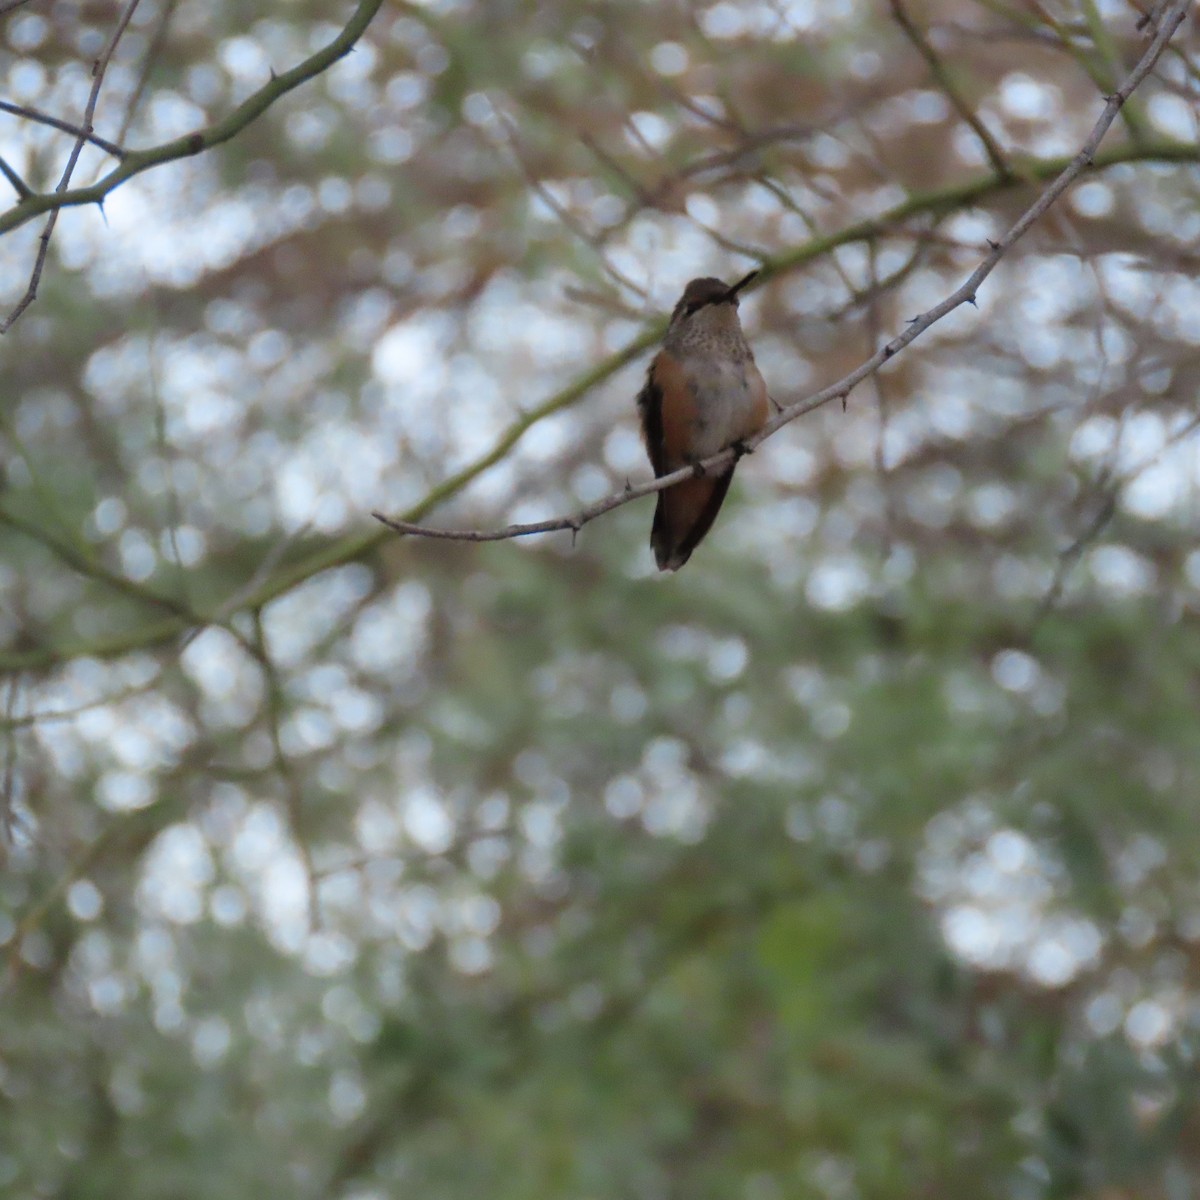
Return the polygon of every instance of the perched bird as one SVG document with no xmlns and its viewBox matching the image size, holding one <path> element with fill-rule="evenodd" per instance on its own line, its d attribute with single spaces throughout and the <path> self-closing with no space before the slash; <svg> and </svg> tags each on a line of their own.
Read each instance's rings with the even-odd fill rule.
<svg viewBox="0 0 1200 1200">
<path fill-rule="evenodd" d="M 644 441 L 656 478 L 741 443 L 765 425 L 769 414 L 768 393 L 738 319 L 738 292 L 758 274 L 756 270 L 731 286 L 711 277 L 692 279 L 674 309 L 662 347 L 651 362 L 645 384 L 637 399 Z M 711 527 L 728 491 L 735 467 L 731 465 L 720 473 L 695 476 L 659 492 L 650 540 L 659 570 L 675 570 L 683 566 Z"/>
</svg>

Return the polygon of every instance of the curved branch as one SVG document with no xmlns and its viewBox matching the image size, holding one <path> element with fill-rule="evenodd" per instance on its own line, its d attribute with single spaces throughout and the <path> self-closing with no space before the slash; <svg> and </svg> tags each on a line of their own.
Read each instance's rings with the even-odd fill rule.
<svg viewBox="0 0 1200 1200">
<path fill-rule="evenodd" d="M 108 66 L 141 0 L 127 0 L 106 45 L 92 66 L 92 84 L 85 108 L 82 123 L 54 194 L 61 195 L 68 190 L 71 178 L 92 129 L 95 110 Z M 0 334 L 6 333 L 20 316 L 35 300 L 59 211 L 55 209 L 51 212 L 38 240 L 39 246 L 26 291 L 11 312 L 0 324 Z M 18 206 L 33 199 L 33 194 L 26 189 L 26 194 L 21 195 Z"/>
<path fill-rule="evenodd" d="M 999 174 L 1010 174 L 1011 170 L 998 143 L 957 87 L 949 71 L 925 34 L 917 27 L 902 0 L 889 0 L 893 17 L 903 33 L 926 63 L 933 78 L 959 116 L 970 128 L 983 147 L 986 156 Z"/>
<path fill-rule="evenodd" d="M 959 287 L 939 303 L 908 322 L 907 327 L 841 380 L 794 404 L 785 407 L 755 435 L 700 462 L 636 486 L 630 486 L 571 515 L 524 524 L 516 524 L 494 531 L 435 529 L 373 512 L 375 519 L 397 534 L 473 542 L 505 540 L 541 533 L 570 529 L 574 535 L 588 522 L 631 501 L 665 489 L 698 474 L 707 474 L 730 466 L 784 426 L 831 401 L 845 400 L 854 388 L 941 319 L 964 304 L 975 305 L 978 289 L 1016 242 L 1043 216 L 1078 176 L 1095 163 L 1099 144 L 1129 97 L 1150 72 L 1189 9 L 1191 0 L 1176 0 L 1162 20 L 1150 45 L 1118 90 L 1108 97 L 1104 110 L 1078 153 L 1064 166 L 1051 183 L 998 242 L 990 242 L 991 251 Z M 763 268 L 761 276 L 768 277 L 780 269 Z"/>
<path fill-rule="evenodd" d="M 53 193 L 40 193 L 23 200 L 0 217 L 0 235 L 16 228 L 44 213 L 69 207 L 102 202 L 121 183 L 155 166 L 200 154 L 235 137 L 284 95 L 320 74 L 352 50 L 382 4 L 384 0 L 359 0 L 356 10 L 342 31 L 325 47 L 286 72 L 274 76 L 222 120 L 206 128 L 148 149 L 127 151 L 118 166 L 92 185 Z"/>
</svg>

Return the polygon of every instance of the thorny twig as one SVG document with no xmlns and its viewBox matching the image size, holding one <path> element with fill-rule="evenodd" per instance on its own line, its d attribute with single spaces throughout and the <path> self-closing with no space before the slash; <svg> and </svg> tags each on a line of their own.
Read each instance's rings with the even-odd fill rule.
<svg viewBox="0 0 1200 1200">
<path fill-rule="evenodd" d="M 0 156 L 0 171 L 16 192 L 20 199 L 24 199 L 34 194 L 29 186 L 4 158 Z"/>
<path fill-rule="evenodd" d="M 5 234 L 49 212 L 29 289 L 5 322 L 0 322 L 0 333 L 7 331 L 35 297 L 54 225 L 60 210 L 83 204 L 103 204 L 109 193 L 135 175 L 170 162 L 200 154 L 237 136 L 282 96 L 314 78 L 351 51 L 383 4 L 383 0 L 360 0 L 348 22 L 332 41 L 289 70 L 275 75 L 224 118 L 197 131 L 144 150 L 122 150 L 110 144 L 96 143 L 120 160 L 113 169 L 88 187 L 70 187 L 70 178 L 85 142 L 97 142 L 89 127 L 104 70 L 138 0 L 131 0 L 95 68 L 95 81 L 82 126 L 67 128 L 79 138 L 60 184 L 53 192 L 31 194 L 0 215 L 0 234 Z M 62 128 L 61 123 L 24 109 L 20 114 Z"/>
<path fill-rule="evenodd" d="M 66 192 L 79 158 L 92 132 L 94 114 L 107 68 L 140 0 L 128 0 L 107 43 L 92 69 L 93 80 L 80 128 L 55 192 L 60 195 Z M 35 299 L 47 256 L 50 242 L 60 209 L 55 208 L 50 213 L 39 239 L 39 247 L 27 289 L 7 318 L 0 322 L 0 335 L 6 332 Z M 23 203 L 34 197 L 30 194 L 20 197 Z"/>
</svg>

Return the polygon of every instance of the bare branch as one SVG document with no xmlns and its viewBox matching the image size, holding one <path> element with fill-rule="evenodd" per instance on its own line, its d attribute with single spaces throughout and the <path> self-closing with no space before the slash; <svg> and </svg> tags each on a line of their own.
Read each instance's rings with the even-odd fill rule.
<svg viewBox="0 0 1200 1200">
<path fill-rule="evenodd" d="M 10 678 L 5 706 L 4 743 L 4 766 L 0 781 L 0 863 L 4 860 L 8 848 L 11 843 L 14 820 L 14 803 L 17 757 L 15 730 L 12 723 L 20 690 L 20 676 L 14 673 Z"/>
<path fill-rule="evenodd" d="M 1055 17 L 1040 0 L 1034 0 L 1027 14 L 1015 8 L 1006 14 L 1012 19 L 1024 22 L 1032 29 L 1049 28 L 1057 40 L 1050 43 L 1073 59 L 1106 98 L 1115 81 L 1119 76 L 1120 64 L 1111 65 L 1106 62 L 1101 46 L 1108 34 L 1093 5 L 1092 11 L 1096 21 L 1062 21 Z M 1144 121 L 1132 106 L 1122 112 L 1122 117 L 1132 139 L 1136 142 L 1144 141 L 1148 132 Z M 1080 41 L 1085 35 L 1091 40 L 1091 51 Z M 1080 0 L 1085 6 L 1088 0 Z M 1146 28 L 1139 22 L 1138 28 Z"/>
<path fill-rule="evenodd" d="M 271 744 L 275 770 L 283 787 L 286 814 L 292 836 L 296 843 L 306 877 L 306 917 L 309 933 L 320 929 L 320 914 L 318 904 L 319 883 L 307 833 L 307 823 L 304 816 L 304 797 L 300 779 L 283 746 L 282 727 L 285 699 L 284 687 L 275 663 L 270 654 L 260 608 L 253 613 L 253 638 L 250 645 L 263 673 L 265 690 L 264 711 Z"/>
<path fill-rule="evenodd" d="M 1037 610 L 1031 623 L 1031 628 L 1035 628 L 1056 606 L 1061 597 L 1071 573 L 1085 552 L 1101 535 L 1116 515 L 1119 503 L 1130 485 L 1158 462 L 1172 448 L 1181 444 L 1200 428 L 1200 415 L 1194 417 L 1173 433 L 1161 446 L 1143 460 L 1112 478 L 1104 478 L 1108 473 L 1108 467 L 1102 474 L 1102 486 L 1099 491 L 1099 502 L 1092 518 L 1078 536 L 1059 553 L 1059 561 L 1050 585 Z"/>
<path fill-rule="evenodd" d="M 700 474 L 717 473 L 730 466 L 785 425 L 835 399 L 845 400 L 851 391 L 940 320 L 964 304 L 975 305 L 978 289 L 1010 249 L 1051 207 L 1081 173 L 1094 164 L 1097 148 L 1128 98 L 1150 72 L 1189 9 L 1191 0 L 1174 0 L 1141 60 L 1116 92 L 1108 97 L 1104 110 L 1080 150 L 1002 238 L 991 245 L 990 253 L 957 289 L 939 303 L 910 321 L 904 329 L 845 377 L 809 397 L 784 408 L 756 434 L 738 447 L 730 447 L 697 463 L 602 499 L 574 514 L 490 531 L 436 529 L 389 518 L 375 511 L 372 515 L 389 529 L 403 535 L 476 542 L 502 540 L 567 529 L 577 534 L 584 525 L 615 508 Z M 779 267 L 764 266 L 763 278 L 777 273 Z"/>
<path fill-rule="evenodd" d="M 506 133 L 508 150 L 527 180 L 529 185 L 543 202 L 555 215 L 566 229 L 592 250 L 604 272 L 621 287 L 644 299 L 646 291 L 610 261 L 604 249 L 601 238 L 589 231 L 583 221 L 576 217 L 567 205 L 560 203 L 529 163 L 522 147 L 519 129 L 508 113 L 502 110 L 496 110 L 499 121 Z"/>
<path fill-rule="evenodd" d="M 93 80 L 80 129 L 55 192 L 60 195 L 66 192 L 81 153 L 92 131 L 95 110 L 107 68 L 140 0 L 128 0 L 101 55 L 93 65 Z M 0 335 L 6 332 L 35 299 L 59 210 L 53 209 L 39 238 L 39 247 L 27 290 L 8 317 L 0 325 Z M 24 195 L 20 203 L 28 203 L 33 197 Z"/>
<path fill-rule="evenodd" d="M 989 160 L 998 173 L 1006 175 L 1011 173 L 1011 168 L 1007 162 L 999 145 L 960 92 L 949 72 L 928 39 L 913 22 L 902 0 L 890 0 L 893 17 L 905 35 L 928 65 L 933 78 L 961 118 L 972 130 L 982 145 Z"/>
<path fill-rule="evenodd" d="M 123 159 L 127 153 L 122 147 L 83 128 L 54 116 L 33 108 L 16 104 L 9 101 L 0 100 L 0 111 L 55 128 L 78 137 L 83 137 L 87 142 L 96 146 L 117 159 Z"/>
<path fill-rule="evenodd" d="M 195 618 L 195 614 L 179 601 L 148 588 L 105 566 L 93 557 L 82 547 L 52 533 L 38 524 L 0 505 L 0 524 L 9 527 L 39 543 L 78 574 L 93 579 L 117 592 L 137 601 L 182 618 Z"/>
<path fill-rule="evenodd" d="M 165 44 L 168 29 L 178 4 L 179 0 L 167 0 L 163 6 L 144 58 L 142 68 L 137 81 L 129 97 L 117 134 L 117 142 L 123 143 L 128 133 L 156 62 Z"/>
<path fill-rule="evenodd" d="M 1116 514 L 1118 493 L 1116 489 L 1111 488 L 1106 491 L 1096 512 L 1085 528 L 1070 545 L 1061 551 L 1057 568 L 1048 590 L 1040 603 L 1031 623 L 1031 628 L 1036 628 L 1055 607 L 1061 596 L 1071 571 L 1086 550 L 1099 536 Z"/>
<path fill-rule="evenodd" d="M 1113 36 L 1094 0 L 1080 0 L 1080 5 L 1086 25 L 1100 63 L 1096 68 L 1097 75 L 1108 81 L 1109 87 L 1119 78 L 1123 69 L 1123 64 Z M 1132 137 L 1136 140 L 1143 140 L 1149 133 L 1149 126 L 1146 118 L 1135 105 L 1131 105 L 1123 111 L 1123 118 Z"/>
<path fill-rule="evenodd" d="M 198 155 L 235 137 L 284 95 L 319 75 L 335 62 L 350 52 L 382 5 L 383 0 L 359 0 L 356 10 L 342 31 L 325 47 L 289 70 L 274 76 L 264 86 L 251 95 L 222 120 L 208 127 L 144 150 L 126 151 L 120 164 L 93 185 L 31 196 L 0 216 L 0 234 L 10 231 L 45 213 L 65 208 L 102 202 L 116 187 L 142 172 L 162 164 Z"/>
</svg>

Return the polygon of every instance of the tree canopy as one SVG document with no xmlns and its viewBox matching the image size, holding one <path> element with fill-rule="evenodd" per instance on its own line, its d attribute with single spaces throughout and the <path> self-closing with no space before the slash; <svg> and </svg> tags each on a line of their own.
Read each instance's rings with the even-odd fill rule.
<svg viewBox="0 0 1200 1200">
<path fill-rule="evenodd" d="M 1115 0 L 705 0 L 699 4 L 506 0 L 74 3 L 0 0 L 0 321 L 0 1130 L 0 1190 L 27 1197 L 595 1200 L 1191 1197 L 1200 1185 L 1200 821 L 1200 457 L 1196 30 L 1189 4 Z M 632 402 L 672 304 L 692 276 L 736 279 L 758 266 L 741 317 L 776 402 L 794 413 L 743 461 L 717 526 L 678 575 L 658 575 L 647 544 L 653 500 L 632 498 L 580 528 L 485 544 L 398 536 L 370 514 L 466 532 L 570 516 L 650 479 Z"/>
</svg>

